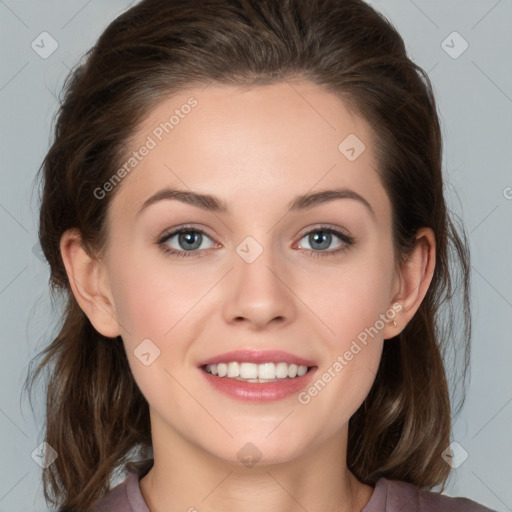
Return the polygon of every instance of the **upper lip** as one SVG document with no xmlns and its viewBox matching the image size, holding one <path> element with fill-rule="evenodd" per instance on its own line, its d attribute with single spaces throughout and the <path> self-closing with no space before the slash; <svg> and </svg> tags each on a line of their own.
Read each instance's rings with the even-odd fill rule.
<svg viewBox="0 0 512 512">
<path fill-rule="evenodd" d="M 204 360 L 198 363 L 199 367 L 209 364 L 213 364 L 233 362 L 247 362 L 261 364 L 259 363 L 273 362 L 275 363 L 284 362 L 288 364 L 295 364 L 299 366 L 306 366 L 310 367 L 315 366 L 315 362 L 280 350 L 237 350 L 217 355 Z"/>
</svg>

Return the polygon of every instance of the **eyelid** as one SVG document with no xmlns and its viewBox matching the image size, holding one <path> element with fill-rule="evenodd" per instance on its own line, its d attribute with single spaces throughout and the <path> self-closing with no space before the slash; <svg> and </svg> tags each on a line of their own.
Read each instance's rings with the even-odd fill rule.
<svg viewBox="0 0 512 512">
<path fill-rule="evenodd" d="M 165 252 L 175 256 L 182 256 L 201 257 L 206 255 L 216 247 L 206 249 L 190 251 L 178 250 L 166 246 L 166 241 L 184 232 L 195 232 L 206 236 L 210 239 L 214 245 L 219 246 L 214 237 L 209 234 L 205 229 L 193 224 L 187 224 L 168 229 L 157 238 L 156 244 Z M 311 225 L 303 229 L 298 237 L 298 241 L 312 233 L 324 231 L 333 234 L 341 240 L 344 245 L 336 249 L 326 250 L 302 249 L 301 247 L 299 250 L 318 257 L 335 255 L 347 250 L 358 241 L 344 229 L 325 224 L 318 224 L 316 225 Z"/>
<path fill-rule="evenodd" d="M 158 237 L 155 243 L 158 248 L 166 255 L 173 257 L 183 258 L 186 257 L 200 258 L 208 255 L 218 244 L 213 237 L 208 234 L 207 231 L 202 228 L 189 224 L 168 229 Z M 167 241 L 181 234 L 181 233 L 192 232 L 199 233 L 209 238 L 215 246 L 210 248 L 201 250 L 188 251 L 175 249 L 167 245 Z"/>
<path fill-rule="evenodd" d="M 352 241 L 356 240 L 349 234 L 347 230 L 338 226 L 319 223 L 321 224 L 317 224 L 311 225 L 303 229 L 298 236 L 300 239 L 312 232 L 321 231 L 327 231 L 331 232 L 338 233 L 344 237 Z"/>
<path fill-rule="evenodd" d="M 303 231 L 299 237 L 299 241 L 312 233 L 321 232 L 325 232 L 333 235 L 341 241 L 341 246 L 334 249 L 324 250 L 318 250 L 303 248 L 298 249 L 316 257 L 324 257 L 335 256 L 347 251 L 357 243 L 357 240 L 344 229 L 343 228 L 335 227 L 324 224 L 309 226 Z"/>
<path fill-rule="evenodd" d="M 166 229 L 163 233 L 158 236 L 156 242 L 159 243 L 165 239 L 170 237 L 172 235 L 176 235 L 182 232 L 192 231 L 200 233 L 209 237 L 213 242 L 214 238 L 211 234 L 203 228 L 193 224 L 184 224 L 186 225 L 181 225 L 171 228 Z"/>
<path fill-rule="evenodd" d="M 311 225 L 303 229 L 297 236 L 300 239 L 314 231 L 318 231 L 323 230 L 338 233 L 348 240 L 345 241 L 355 242 L 356 240 L 343 228 L 326 224 L 318 224 L 316 225 Z M 209 237 L 213 242 L 214 237 L 203 228 L 193 224 L 186 224 L 183 225 L 167 229 L 157 237 L 157 243 L 160 243 L 171 235 L 175 235 L 188 230 L 192 231 L 196 231 Z"/>
</svg>

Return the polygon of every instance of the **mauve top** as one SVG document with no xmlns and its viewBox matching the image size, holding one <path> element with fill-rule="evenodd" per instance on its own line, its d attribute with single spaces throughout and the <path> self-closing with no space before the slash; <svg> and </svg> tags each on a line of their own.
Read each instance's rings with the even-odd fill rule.
<svg viewBox="0 0 512 512">
<path fill-rule="evenodd" d="M 450 497 L 420 488 L 405 482 L 380 478 L 377 482 L 370 500 L 360 512 L 496 512 L 466 498 L 459 497 L 455 498 Z M 96 506 L 94 510 L 98 512 L 151 512 L 144 500 L 140 490 L 138 476 L 134 473 L 128 473 L 126 479 L 111 490 Z"/>
</svg>

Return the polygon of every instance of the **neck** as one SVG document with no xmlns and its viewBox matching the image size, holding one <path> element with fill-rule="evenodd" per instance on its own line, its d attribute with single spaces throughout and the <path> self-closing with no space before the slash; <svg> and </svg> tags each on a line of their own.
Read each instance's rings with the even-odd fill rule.
<svg viewBox="0 0 512 512">
<path fill-rule="evenodd" d="M 360 512 L 370 499 L 373 488 L 358 481 L 346 466 L 346 434 L 332 438 L 290 461 L 275 463 L 258 462 L 250 467 L 225 461 L 180 438 L 156 435 L 153 428 L 154 465 L 147 475 L 141 479 L 140 484 L 142 495 L 151 512 L 171 512 L 180 511 L 199 512 L 230 511 L 259 512 L 263 510 L 275 512 L 317 511 L 342 512 Z M 160 439 L 160 443 L 155 444 L 155 439 Z"/>
</svg>

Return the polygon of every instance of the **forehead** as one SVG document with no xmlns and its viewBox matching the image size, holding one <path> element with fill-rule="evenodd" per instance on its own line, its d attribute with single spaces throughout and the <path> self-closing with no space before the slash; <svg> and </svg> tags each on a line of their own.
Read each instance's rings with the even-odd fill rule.
<svg viewBox="0 0 512 512">
<path fill-rule="evenodd" d="M 338 97 L 319 86 L 307 81 L 299 81 L 247 87 L 218 85 L 185 89 L 160 101 L 138 126 L 123 165 L 131 158 L 133 165 L 125 165 L 127 171 L 117 191 L 116 202 L 126 210 L 137 210 L 147 197 L 163 187 L 172 187 L 219 195 L 229 204 L 240 203 L 257 206 L 289 203 L 290 198 L 307 192 L 335 187 L 349 187 L 376 204 L 376 210 L 386 197 L 378 175 L 374 152 L 374 136 L 370 125 Z M 384 203 L 381 214 L 387 213 Z"/>
</svg>

